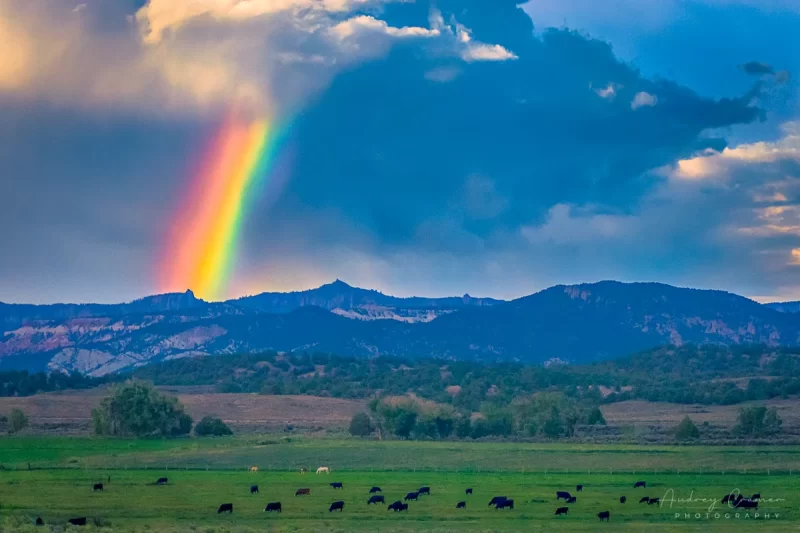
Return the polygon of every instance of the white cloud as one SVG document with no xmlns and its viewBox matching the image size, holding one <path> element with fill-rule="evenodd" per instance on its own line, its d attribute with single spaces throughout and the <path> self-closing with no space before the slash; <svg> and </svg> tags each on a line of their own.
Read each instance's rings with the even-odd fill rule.
<svg viewBox="0 0 800 533">
<path fill-rule="evenodd" d="M 727 147 L 721 152 L 709 151 L 693 158 L 679 161 L 672 173 L 673 177 L 683 179 L 700 179 L 714 177 L 724 179 L 730 170 L 737 167 L 756 164 L 771 163 L 782 160 L 791 160 L 800 161 L 800 123 L 790 122 L 781 126 L 784 136 L 775 142 L 759 142 L 739 145 L 733 148 Z"/>
<path fill-rule="evenodd" d="M 602 98 L 612 100 L 616 95 L 618 89 L 622 87 L 614 83 L 610 83 L 604 88 L 598 88 L 593 90 Z"/>
<path fill-rule="evenodd" d="M 631 109 L 635 110 L 642 107 L 651 107 L 656 105 L 658 100 L 656 96 L 651 94 L 643 91 L 637 93 L 631 103 Z"/>
<path fill-rule="evenodd" d="M 519 58 L 515 54 L 502 46 L 497 44 L 488 44 L 474 41 L 469 29 L 460 24 L 456 23 L 456 37 L 458 41 L 462 46 L 461 57 L 465 62 L 482 61 L 500 61 L 513 60 Z"/>
<path fill-rule="evenodd" d="M 546 243 L 563 245 L 568 244 L 572 245 L 596 243 L 601 240 L 618 239 L 628 237 L 634 230 L 635 217 L 604 214 L 584 213 L 570 205 L 558 204 L 549 209 L 545 222 L 537 226 L 525 226 L 521 228 L 521 235 L 533 244 L 542 244 Z"/>
<path fill-rule="evenodd" d="M 339 39 L 343 40 L 351 38 L 365 32 L 377 33 L 399 38 L 418 37 L 435 37 L 441 34 L 439 30 L 419 27 L 405 27 L 399 28 L 390 26 L 385 21 L 377 19 L 371 16 L 359 15 L 337 24 L 331 28 L 330 32 Z"/>
</svg>

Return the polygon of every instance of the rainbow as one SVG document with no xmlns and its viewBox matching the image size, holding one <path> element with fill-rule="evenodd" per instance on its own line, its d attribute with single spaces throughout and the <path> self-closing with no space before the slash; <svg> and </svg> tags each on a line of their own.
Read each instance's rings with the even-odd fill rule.
<svg viewBox="0 0 800 533">
<path fill-rule="evenodd" d="M 244 121 L 231 114 L 215 135 L 191 181 L 189 192 L 173 220 L 160 269 L 162 290 L 166 291 L 192 289 L 198 297 L 213 300 L 223 297 L 234 263 L 242 219 L 247 207 L 246 198 L 269 172 L 281 137 L 268 120 Z"/>
</svg>

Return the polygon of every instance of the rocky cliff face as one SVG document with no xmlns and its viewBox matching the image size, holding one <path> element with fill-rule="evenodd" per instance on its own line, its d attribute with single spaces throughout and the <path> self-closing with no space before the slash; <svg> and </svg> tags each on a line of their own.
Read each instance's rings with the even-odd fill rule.
<svg viewBox="0 0 800 533">
<path fill-rule="evenodd" d="M 350 355 L 434 356 L 452 359 L 515 360 L 536 363 L 549 361 L 582 362 L 619 356 L 665 344 L 738 344 L 797 345 L 800 341 L 800 315 L 781 313 L 740 296 L 724 292 L 678 288 L 656 283 L 627 284 L 612 282 L 555 287 L 510 302 L 473 298 L 396 298 L 337 282 L 309 292 L 280 294 L 270 293 L 228 302 L 207 303 L 190 294 L 157 296 L 118 306 L 5 306 L 0 310 L 7 326 L 0 339 L 0 368 L 46 369 L 101 375 L 162 360 L 199 355 L 217 355 L 268 350 L 289 351 L 319 351 Z"/>
</svg>

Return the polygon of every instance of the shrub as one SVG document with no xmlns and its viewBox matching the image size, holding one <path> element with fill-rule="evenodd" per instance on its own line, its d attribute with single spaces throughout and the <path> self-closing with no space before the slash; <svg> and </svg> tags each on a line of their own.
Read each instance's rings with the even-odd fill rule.
<svg viewBox="0 0 800 533">
<path fill-rule="evenodd" d="M 763 406 L 755 406 L 740 409 L 738 423 L 734 429 L 734 433 L 739 436 L 758 437 L 763 437 L 780 433 L 782 422 L 775 408 L 768 409 Z"/>
<path fill-rule="evenodd" d="M 226 424 L 219 418 L 211 416 L 206 416 L 198 422 L 195 427 L 194 430 L 195 435 L 202 437 L 207 436 L 223 436 L 232 435 L 233 433 L 229 426 Z"/>
<path fill-rule="evenodd" d="M 8 429 L 9 433 L 16 433 L 25 429 L 28 425 L 28 418 L 21 409 L 15 408 L 11 412 L 8 418 Z"/>
<path fill-rule="evenodd" d="M 606 422 L 601 411 L 597 406 L 591 410 L 587 418 L 587 425 L 606 425 Z"/>
<path fill-rule="evenodd" d="M 361 437 L 366 437 L 372 434 L 374 428 L 373 427 L 370 417 L 365 413 L 357 413 L 352 417 L 349 428 L 350 435 Z"/>
<path fill-rule="evenodd" d="M 112 389 L 111 393 L 103 400 L 100 406 L 92 411 L 93 422 L 95 433 L 99 435 L 132 436 L 170 436 L 187 435 L 191 430 L 192 418 L 184 412 L 184 407 L 178 402 L 177 398 L 165 396 L 157 392 L 152 386 L 134 381 L 129 381 Z"/>
<path fill-rule="evenodd" d="M 676 440 L 683 441 L 699 438 L 700 434 L 698 429 L 688 415 L 678 425 L 675 431 Z"/>
</svg>

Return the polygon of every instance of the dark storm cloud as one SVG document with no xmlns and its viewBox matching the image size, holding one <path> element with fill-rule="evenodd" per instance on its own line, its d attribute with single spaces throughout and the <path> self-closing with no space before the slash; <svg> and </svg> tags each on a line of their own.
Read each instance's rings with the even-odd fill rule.
<svg viewBox="0 0 800 533">
<path fill-rule="evenodd" d="M 767 64 L 755 61 L 751 61 L 740 65 L 741 69 L 748 74 L 757 76 L 774 74 L 775 72 L 772 66 Z"/>
<path fill-rule="evenodd" d="M 702 135 L 704 131 L 755 121 L 763 114 L 754 104 L 758 87 L 736 99 L 710 100 L 672 82 L 648 80 L 615 57 L 609 45 L 569 31 L 551 30 L 535 38 L 530 18 L 513 1 L 483 2 L 436 2 L 444 21 L 469 27 L 475 40 L 503 45 L 519 59 L 454 64 L 454 60 L 421 51 L 419 46 L 396 46 L 385 59 L 374 61 L 339 76 L 317 102 L 299 117 L 295 131 L 299 157 L 286 197 L 313 209 L 330 209 L 372 233 L 379 242 L 391 244 L 419 242 L 419 228 L 444 218 L 481 238 L 499 230 L 510 231 L 541 219 L 550 207 L 559 203 L 593 203 L 628 210 L 656 183 L 653 178 L 642 177 L 645 172 L 707 148 L 722 149 L 726 141 Z M 392 5 L 384 15 L 390 25 L 420 24 L 433 6 L 428 2 Z M 487 202 L 499 204 L 490 217 L 476 214 L 468 195 L 475 176 L 490 184 Z M 444 68 L 454 68 L 452 79 L 430 76 Z"/>
</svg>

